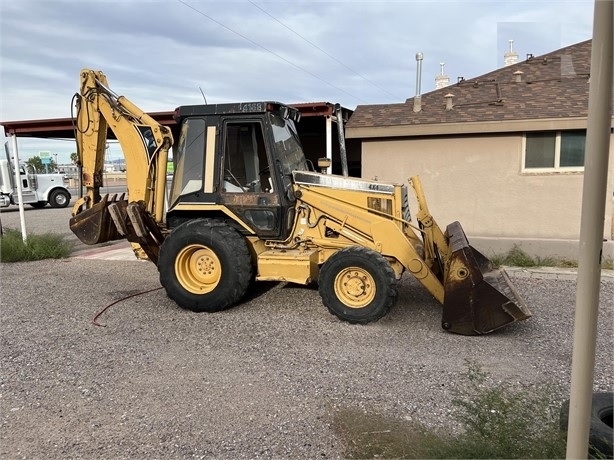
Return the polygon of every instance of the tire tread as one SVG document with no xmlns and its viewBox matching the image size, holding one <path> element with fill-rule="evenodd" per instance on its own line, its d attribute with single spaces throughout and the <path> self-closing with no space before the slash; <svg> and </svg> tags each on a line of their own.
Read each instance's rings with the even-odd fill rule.
<svg viewBox="0 0 614 460">
<path fill-rule="evenodd" d="M 395 303 L 397 295 L 396 277 L 392 268 L 386 259 L 379 253 L 371 249 L 360 246 L 350 246 L 335 253 L 325 262 L 320 271 L 319 280 L 319 292 L 325 305 L 330 313 L 351 324 L 365 324 L 379 320 L 386 315 Z M 334 280 L 336 273 L 334 273 L 336 262 L 340 258 L 357 259 L 363 259 L 375 264 L 375 269 L 384 275 L 384 284 L 383 288 L 386 296 L 382 303 L 382 306 L 370 314 L 362 316 L 357 316 L 343 315 L 332 306 L 338 301 L 333 288 L 329 280 Z"/>
<path fill-rule="evenodd" d="M 177 302 L 180 307 L 199 312 L 215 312 L 223 310 L 237 303 L 245 294 L 252 278 L 252 269 L 251 258 L 246 241 L 237 231 L 222 221 L 215 219 L 195 219 L 184 223 L 173 230 L 162 246 L 158 266 L 161 284 L 165 287 L 168 296 Z M 202 243 L 213 240 L 222 241 L 232 259 L 233 273 L 233 281 L 228 287 L 222 279 L 219 284 L 224 284 L 223 288 L 219 286 L 212 292 L 201 296 L 189 293 L 183 289 L 177 280 L 174 271 L 174 259 L 177 253 L 183 247 L 183 242 L 195 237 Z M 221 288 L 224 292 L 215 292 Z"/>
</svg>

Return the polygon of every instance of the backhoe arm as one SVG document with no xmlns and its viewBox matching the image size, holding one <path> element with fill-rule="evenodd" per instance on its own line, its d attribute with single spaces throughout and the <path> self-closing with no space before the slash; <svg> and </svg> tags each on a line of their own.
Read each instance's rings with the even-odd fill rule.
<svg viewBox="0 0 614 460">
<path fill-rule="evenodd" d="M 163 220 L 166 171 L 168 152 L 174 142 L 170 129 L 161 125 L 123 96 L 118 96 L 110 90 L 105 76 L 102 72 L 85 69 L 81 71 L 80 90 L 77 94 L 77 110 L 76 137 L 79 160 L 83 169 L 82 178 L 87 192 L 74 204 L 70 226 L 74 233 L 86 244 L 94 244 L 124 237 L 142 246 L 148 256 L 152 256 L 145 246 L 159 246 L 163 237 L 159 227 Z M 128 200 L 100 196 L 100 188 L 103 184 L 104 158 L 106 148 L 108 127 L 119 141 L 125 159 Z"/>
</svg>

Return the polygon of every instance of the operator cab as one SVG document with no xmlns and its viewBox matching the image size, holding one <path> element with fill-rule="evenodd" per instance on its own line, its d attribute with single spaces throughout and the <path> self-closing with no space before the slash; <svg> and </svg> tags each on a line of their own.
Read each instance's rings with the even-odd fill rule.
<svg viewBox="0 0 614 460">
<path fill-rule="evenodd" d="M 294 197 L 292 191 L 292 171 L 308 169 L 307 164 L 294 123 L 301 118 L 297 110 L 276 102 L 255 102 L 249 103 L 185 106 L 179 107 L 174 114 L 179 127 L 179 135 L 173 156 L 175 164 L 167 217 L 167 223 L 172 227 L 181 223 L 185 218 L 206 217 L 228 217 L 241 222 L 245 233 L 271 239 L 285 239 L 290 233 L 294 220 Z"/>
</svg>

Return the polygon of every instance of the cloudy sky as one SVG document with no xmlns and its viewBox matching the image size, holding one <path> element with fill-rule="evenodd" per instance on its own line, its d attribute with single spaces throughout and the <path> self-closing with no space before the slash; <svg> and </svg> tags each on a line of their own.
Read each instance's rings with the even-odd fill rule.
<svg viewBox="0 0 614 460">
<path fill-rule="evenodd" d="M 115 93 L 123 94 L 145 111 L 169 111 L 180 105 L 203 103 L 201 88 L 209 103 L 260 100 L 277 100 L 288 103 L 324 101 L 337 102 L 353 110 L 357 105 L 402 102 L 416 93 L 416 52 L 423 52 L 422 93 L 432 91 L 442 62 L 452 83 L 459 77 L 473 78 L 503 66 L 503 55 L 509 48 L 509 39 L 522 60 L 530 53 L 536 56 L 591 38 L 593 0 L 478 0 L 385 1 L 227 0 L 0 0 L 0 121 L 69 117 L 71 97 L 77 91 L 80 68 L 102 69 Z M 58 154 L 58 163 L 67 162 L 70 151 L 75 151 L 73 141 L 19 140 L 20 158 L 25 159 L 43 150 Z"/>
</svg>

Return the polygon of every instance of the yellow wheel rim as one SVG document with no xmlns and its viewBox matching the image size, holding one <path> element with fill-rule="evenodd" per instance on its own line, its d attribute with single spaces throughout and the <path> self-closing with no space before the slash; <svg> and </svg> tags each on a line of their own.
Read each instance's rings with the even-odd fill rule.
<svg viewBox="0 0 614 460">
<path fill-rule="evenodd" d="M 209 248 L 199 244 L 193 244 L 182 249 L 177 256 L 175 262 L 175 272 L 178 280 L 182 287 L 191 293 L 196 294 L 205 294 L 211 292 L 216 288 L 220 281 L 222 273 L 221 265 L 218 256 Z"/>
<path fill-rule="evenodd" d="M 375 281 L 368 271 L 358 267 L 348 267 L 338 273 L 335 279 L 334 284 L 335 293 L 341 302 L 352 308 L 363 308 L 369 305 L 375 297 L 376 291 Z"/>
</svg>

